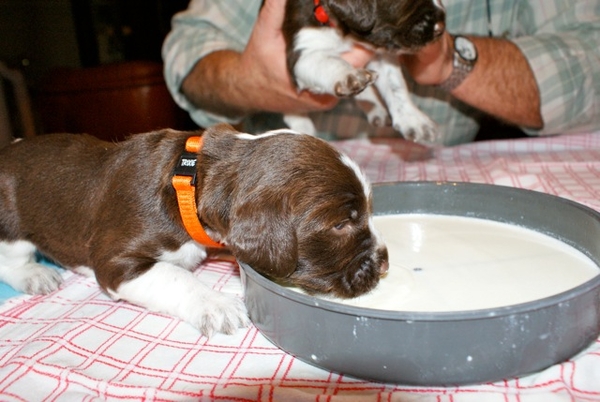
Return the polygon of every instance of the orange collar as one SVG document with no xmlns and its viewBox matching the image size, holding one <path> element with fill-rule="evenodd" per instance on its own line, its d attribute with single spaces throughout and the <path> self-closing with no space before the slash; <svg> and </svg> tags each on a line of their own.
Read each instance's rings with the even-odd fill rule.
<svg viewBox="0 0 600 402">
<path fill-rule="evenodd" d="M 172 179 L 172 184 L 176 192 L 180 214 L 185 228 L 193 240 L 207 247 L 220 248 L 224 247 L 224 245 L 213 240 L 207 235 L 200 222 L 198 217 L 196 201 L 196 169 L 197 155 L 202 147 L 202 137 L 197 136 L 187 138 L 185 152 L 183 152 L 175 169 Z"/>
</svg>

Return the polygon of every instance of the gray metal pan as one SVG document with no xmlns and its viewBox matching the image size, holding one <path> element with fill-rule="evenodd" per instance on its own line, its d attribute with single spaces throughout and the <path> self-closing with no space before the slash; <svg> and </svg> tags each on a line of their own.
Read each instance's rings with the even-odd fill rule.
<svg viewBox="0 0 600 402">
<path fill-rule="evenodd" d="M 358 378 L 381 382 L 428 386 L 445 386 L 486 382 L 515 377 L 535 372 L 570 358 L 591 344 L 600 335 L 600 275 L 577 287 L 557 295 L 527 303 L 491 309 L 456 312 L 417 312 L 387 311 L 348 306 L 295 292 L 270 281 L 245 264 L 240 264 L 242 268 L 246 303 L 252 320 L 261 332 L 278 347 L 304 361 L 319 367 Z M 460 183 L 411 182 L 376 185 L 373 189 L 375 214 L 416 213 L 476 217 L 525 227 L 554 237 L 576 248 L 600 265 L 600 214 L 592 209 L 565 199 L 537 192 L 491 185 Z"/>
</svg>

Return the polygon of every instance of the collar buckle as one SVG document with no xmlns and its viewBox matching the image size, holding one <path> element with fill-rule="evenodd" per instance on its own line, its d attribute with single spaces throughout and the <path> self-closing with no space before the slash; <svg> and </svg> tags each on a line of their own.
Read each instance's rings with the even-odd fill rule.
<svg viewBox="0 0 600 402">
<path fill-rule="evenodd" d="M 196 171 L 197 155 L 189 152 L 183 152 L 180 157 L 178 162 L 174 170 L 174 175 L 179 176 L 186 176 L 191 177 L 191 185 L 195 185 L 196 181 L 197 169 Z"/>
</svg>

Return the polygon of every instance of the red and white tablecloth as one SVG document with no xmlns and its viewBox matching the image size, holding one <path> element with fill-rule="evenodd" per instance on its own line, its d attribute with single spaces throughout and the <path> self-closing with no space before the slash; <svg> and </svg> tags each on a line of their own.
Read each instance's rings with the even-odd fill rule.
<svg viewBox="0 0 600 402">
<path fill-rule="evenodd" d="M 443 388 L 428 388 L 366 382 L 313 367 L 294 358 L 272 345 L 253 326 L 229 336 L 220 334 L 208 339 L 186 324 L 167 316 L 151 313 L 132 305 L 113 302 L 100 291 L 94 280 L 64 272 L 65 284 L 52 295 L 11 299 L 0 306 L 0 401 L 81 401 L 104 400 L 151 401 L 190 400 L 256 401 L 477 401 L 527 402 L 580 401 L 600 401 L 600 340 L 568 361 L 527 377 L 480 385 Z M 338 147 L 358 162 L 373 182 L 429 180 L 478 182 L 519 187 L 558 195 L 600 210 L 600 133 L 592 134 L 475 143 L 449 148 L 430 149 L 399 140 L 354 140 L 335 143 Z M 231 261 L 212 259 L 199 267 L 195 275 L 221 291 L 242 295 L 242 291 L 238 268 Z"/>
</svg>

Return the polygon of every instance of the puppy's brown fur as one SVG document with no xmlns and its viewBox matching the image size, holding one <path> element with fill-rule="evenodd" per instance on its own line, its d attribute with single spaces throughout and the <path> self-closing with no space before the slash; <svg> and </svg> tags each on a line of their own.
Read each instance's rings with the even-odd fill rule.
<svg viewBox="0 0 600 402">
<path fill-rule="evenodd" d="M 48 135 L 21 141 L 0 151 L 0 254 L 13 255 L 5 250 L 20 242 L 31 243 L 41 252 L 66 267 L 80 271 L 91 267 L 100 286 L 113 296 L 179 316 L 210 334 L 212 328 L 229 332 L 243 321 L 239 308 L 233 313 L 221 304 L 225 323 L 206 323 L 212 319 L 181 316 L 176 308 L 162 308 L 159 303 L 170 304 L 162 295 L 144 295 L 144 288 L 160 287 L 155 278 L 142 283 L 139 278 L 154 278 L 149 272 L 170 271 L 172 265 L 192 269 L 206 255 L 201 253 L 197 259 L 178 254 L 191 239 L 182 225 L 171 180 L 176 163 L 188 137 L 201 134 L 165 130 L 134 136 L 122 143 L 107 143 L 86 135 Z M 203 132 L 204 144 L 197 157 L 197 205 L 200 220 L 213 240 L 224 242 L 236 257 L 265 275 L 290 281 L 312 293 L 329 293 L 343 297 L 352 297 L 371 290 L 387 267 L 387 251 L 370 224 L 370 192 L 356 167 L 324 141 L 305 135 L 280 132 L 254 137 L 237 132 L 227 125 L 220 125 Z M 20 268 L 9 264 L 0 268 L 0 279 L 11 280 L 7 270 Z M 188 300 L 174 283 L 170 297 L 181 297 L 180 305 Z M 187 260 L 185 264 L 173 264 L 176 259 Z"/>
</svg>

